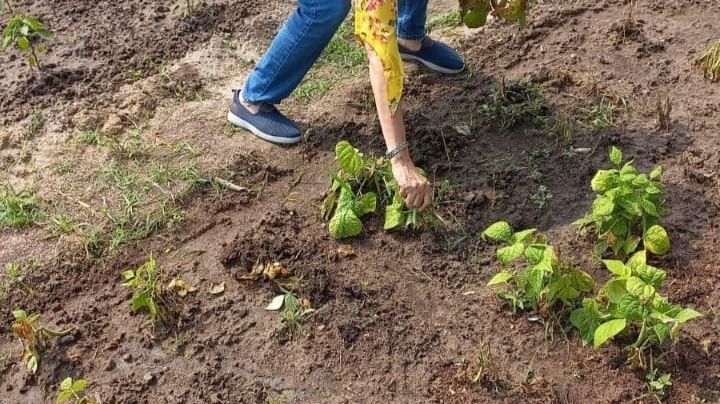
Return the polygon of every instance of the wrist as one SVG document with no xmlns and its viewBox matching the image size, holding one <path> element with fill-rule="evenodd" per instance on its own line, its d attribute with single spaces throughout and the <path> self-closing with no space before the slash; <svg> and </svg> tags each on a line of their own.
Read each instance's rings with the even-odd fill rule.
<svg viewBox="0 0 720 404">
<path fill-rule="evenodd" d="M 408 150 L 404 150 L 390 159 L 391 164 L 394 166 L 402 165 L 403 166 L 408 165 L 412 165 L 413 163 L 410 154 Z"/>
</svg>

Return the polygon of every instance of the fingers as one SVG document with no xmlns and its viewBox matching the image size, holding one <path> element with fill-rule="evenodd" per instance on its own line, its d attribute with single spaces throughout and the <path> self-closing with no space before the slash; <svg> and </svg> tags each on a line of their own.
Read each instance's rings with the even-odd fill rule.
<svg viewBox="0 0 720 404">
<path fill-rule="evenodd" d="M 423 211 L 430 207 L 432 203 L 432 188 L 428 185 L 424 195 L 424 200 L 422 205 L 420 208 L 421 211 Z"/>
</svg>

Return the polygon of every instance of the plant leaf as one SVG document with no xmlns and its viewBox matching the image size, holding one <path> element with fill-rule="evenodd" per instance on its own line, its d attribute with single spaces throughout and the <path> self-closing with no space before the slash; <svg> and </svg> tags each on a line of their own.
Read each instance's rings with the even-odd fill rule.
<svg viewBox="0 0 720 404">
<path fill-rule="evenodd" d="M 71 377 L 67 377 L 61 382 L 60 387 L 61 390 L 69 390 L 71 389 L 73 385 L 73 381 Z"/>
<path fill-rule="evenodd" d="M 610 150 L 609 157 L 610 161 L 614 164 L 616 165 L 620 165 L 622 161 L 623 157 L 622 151 L 618 148 L 614 146 L 612 146 Z"/>
<path fill-rule="evenodd" d="M 626 277 L 631 275 L 631 271 L 622 261 L 614 260 L 602 260 L 608 270 L 613 273 L 621 277 Z"/>
<path fill-rule="evenodd" d="M 511 239 L 513 243 L 524 242 L 526 241 L 535 234 L 536 230 L 537 229 L 527 229 L 514 233 L 511 238 Z"/>
<path fill-rule="evenodd" d="M 363 166 L 363 155 L 347 141 L 341 141 L 336 144 L 335 153 L 336 151 L 336 160 L 344 171 L 350 175 L 353 176 L 357 175 Z"/>
<path fill-rule="evenodd" d="M 658 255 L 663 255 L 670 251 L 670 240 L 666 231 L 661 225 L 654 225 L 647 230 L 643 238 L 645 248 L 652 253 Z"/>
<path fill-rule="evenodd" d="M 591 187 L 593 191 L 598 193 L 605 192 L 612 188 L 616 180 L 617 173 L 616 170 L 599 170 L 595 175 L 591 181 Z"/>
<path fill-rule="evenodd" d="M 76 393 L 82 392 L 86 388 L 87 384 L 86 380 L 82 379 L 78 379 L 72 383 L 72 390 Z"/>
<path fill-rule="evenodd" d="M 511 279 L 512 279 L 513 275 L 513 274 L 507 271 L 502 271 L 495 275 L 487 284 L 487 286 L 493 286 L 498 284 L 505 283 Z"/>
<path fill-rule="evenodd" d="M 66 403 L 72 398 L 73 394 L 73 392 L 69 390 L 62 390 L 58 395 L 56 399 L 56 404 L 62 404 Z"/>
<path fill-rule="evenodd" d="M 702 314 L 694 310 L 689 308 L 684 308 L 686 309 L 681 310 L 678 314 L 674 316 L 675 320 L 679 323 L 682 324 L 693 319 L 704 316 Z"/>
<path fill-rule="evenodd" d="M 624 281 L 619 279 L 615 279 L 606 283 L 602 290 L 608 298 L 612 303 L 616 303 L 620 301 L 627 292 L 625 286 Z"/>
<path fill-rule="evenodd" d="M 384 229 L 389 230 L 397 228 L 401 226 L 405 221 L 404 207 L 404 203 L 401 196 L 397 192 L 393 198 L 393 204 L 386 206 L 385 213 Z"/>
<path fill-rule="evenodd" d="M 284 303 L 285 299 L 285 295 L 279 295 L 274 297 L 272 301 L 265 307 L 265 310 L 270 311 L 277 311 L 281 309 Z"/>
<path fill-rule="evenodd" d="M 627 324 L 627 319 L 615 319 L 606 322 L 598 326 L 594 333 L 594 338 L 593 343 L 595 348 L 599 348 L 606 342 L 614 337 L 620 333 L 626 328 Z"/>
<path fill-rule="evenodd" d="M 361 197 L 353 202 L 352 209 L 356 216 L 359 218 L 369 213 L 375 212 L 377 205 L 377 197 L 375 193 L 371 192 L 365 194 Z"/>
<path fill-rule="evenodd" d="M 504 247 L 497 250 L 497 258 L 501 263 L 506 265 L 522 256 L 525 249 L 525 246 L 521 243 L 517 243 L 510 246 Z"/>
<path fill-rule="evenodd" d="M 481 235 L 484 240 L 503 241 L 510 242 L 513 232 L 511 227 L 508 223 L 504 221 L 500 221 L 493 224 L 486 229 Z"/>
</svg>

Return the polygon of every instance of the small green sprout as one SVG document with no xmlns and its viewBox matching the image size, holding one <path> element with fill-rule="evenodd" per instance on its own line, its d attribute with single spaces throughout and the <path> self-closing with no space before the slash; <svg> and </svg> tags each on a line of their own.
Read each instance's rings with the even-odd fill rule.
<svg viewBox="0 0 720 404">
<path fill-rule="evenodd" d="M 53 35 L 38 18 L 31 16 L 21 14 L 13 17 L 7 24 L 3 32 L 2 47 L 3 51 L 12 45 L 21 52 L 27 54 L 28 67 L 40 69 L 41 67 L 40 61 L 38 56 L 45 53 L 46 49 L 43 43 L 52 39 Z"/>
</svg>

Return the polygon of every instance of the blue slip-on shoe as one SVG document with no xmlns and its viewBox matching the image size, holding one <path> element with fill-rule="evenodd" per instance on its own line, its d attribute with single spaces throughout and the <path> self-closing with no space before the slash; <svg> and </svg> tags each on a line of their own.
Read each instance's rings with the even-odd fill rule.
<svg viewBox="0 0 720 404">
<path fill-rule="evenodd" d="M 259 104 L 260 109 L 258 113 L 254 114 L 244 106 L 240 100 L 240 90 L 233 90 L 233 101 L 227 117 L 229 122 L 234 125 L 245 129 L 262 139 L 273 143 L 286 145 L 298 143 L 301 139 L 302 135 L 295 123 L 283 115 L 271 104 Z"/>
<path fill-rule="evenodd" d="M 420 62 L 430 69 L 445 74 L 454 74 L 462 72 L 465 67 L 465 63 L 461 56 L 456 51 L 446 44 L 432 39 L 426 36 L 422 41 L 421 48 L 417 51 L 412 51 L 400 45 L 399 48 L 401 56 L 403 60 L 411 60 Z"/>
</svg>

